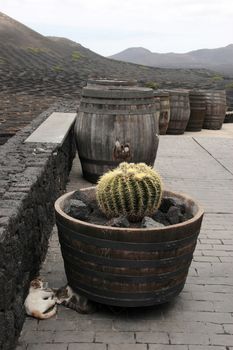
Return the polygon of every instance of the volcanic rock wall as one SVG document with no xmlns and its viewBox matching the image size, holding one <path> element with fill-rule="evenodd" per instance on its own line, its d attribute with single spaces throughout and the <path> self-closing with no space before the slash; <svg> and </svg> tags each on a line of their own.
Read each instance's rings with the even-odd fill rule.
<svg viewBox="0 0 233 350">
<path fill-rule="evenodd" d="M 36 276 L 47 251 L 48 240 L 54 223 L 54 213 L 53 206 L 55 200 L 64 190 L 75 153 L 74 136 L 72 127 L 62 145 L 34 143 L 22 143 L 53 111 L 62 111 L 75 112 L 76 104 L 69 103 L 55 104 L 48 110 L 40 115 L 28 126 L 19 132 L 0 148 L 0 350 L 10 350 L 14 349 L 15 342 L 20 333 L 25 317 L 23 304 L 27 292 L 30 279 Z"/>
</svg>

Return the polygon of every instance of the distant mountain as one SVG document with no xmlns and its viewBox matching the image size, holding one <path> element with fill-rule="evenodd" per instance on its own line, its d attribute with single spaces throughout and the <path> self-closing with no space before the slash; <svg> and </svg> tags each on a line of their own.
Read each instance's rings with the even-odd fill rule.
<svg viewBox="0 0 233 350">
<path fill-rule="evenodd" d="M 88 77 L 94 77 L 98 78 L 103 77 L 125 79 L 137 79 L 142 85 L 148 82 L 156 82 L 157 86 L 168 88 L 178 87 L 189 88 L 196 87 L 209 88 L 224 87 L 229 81 L 228 76 L 216 81 L 214 72 L 206 69 L 173 69 L 149 67 L 145 65 L 153 65 L 150 57 L 154 55 L 148 50 L 142 48 L 138 49 L 127 49 L 128 55 L 127 60 L 133 60 L 131 56 L 136 57 L 136 53 L 140 53 L 140 60 L 134 63 L 139 63 L 143 58 L 147 57 L 147 61 L 142 64 L 133 64 L 103 57 L 86 48 L 80 44 L 65 38 L 51 37 L 46 37 L 34 31 L 26 26 L 2 13 L 0 13 L 0 79 L 1 87 L 4 91 L 18 89 L 17 91 L 23 91 L 27 89 L 31 92 L 40 93 L 42 90 L 49 91 L 54 95 L 66 93 L 71 94 L 85 84 Z M 204 60 L 205 54 L 201 51 L 199 54 Z M 165 57 L 160 61 L 165 63 Z M 159 57 L 163 54 L 155 54 Z M 175 57 L 175 54 L 169 54 Z M 133 51 L 134 54 L 130 56 Z"/>
<path fill-rule="evenodd" d="M 146 65 L 154 67 L 169 68 L 191 68 L 189 69 L 197 68 L 195 69 L 205 68 L 215 70 L 227 74 L 231 74 L 233 77 L 233 44 L 227 45 L 229 46 L 213 49 L 202 49 L 188 52 L 183 54 L 175 53 L 154 53 L 147 49 L 141 47 L 137 47 L 129 48 L 125 50 L 110 57 L 110 58 L 123 61 L 128 62 Z"/>
</svg>

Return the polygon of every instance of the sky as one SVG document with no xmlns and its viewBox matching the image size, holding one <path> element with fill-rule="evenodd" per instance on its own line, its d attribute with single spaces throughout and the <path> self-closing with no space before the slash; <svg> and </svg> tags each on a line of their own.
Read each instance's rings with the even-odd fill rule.
<svg viewBox="0 0 233 350">
<path fill-rule="evenodd" d="M 106 56 L 112 55 L 130 47 L 144 47 L 153 52 L 174 52 L 181 53 L 202 48 L 212 48 L 225 46 L 233 42 L 233 0 L 103 0 L 0 0 L 0 11 L 17 20 L 44 35 L 65 37 L 75 41 L 97 53 Z"/>
</svg>

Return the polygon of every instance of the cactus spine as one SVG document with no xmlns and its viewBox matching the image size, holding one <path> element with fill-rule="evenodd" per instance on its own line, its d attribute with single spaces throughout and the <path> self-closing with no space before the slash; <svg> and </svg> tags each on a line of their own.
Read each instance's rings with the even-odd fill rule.
<svg viewBox="0 0 233 350">
<path fill-rule="evenodd" d="M 104 174 L 99 180 L 96 191 L 96 196 L 99 207 L 106 216 L 110 218 L 122 215 L 126 216 L 131 221 L 140 221 L 144 216 L 148 216 L 153 214 L 159 206 L 161 202 L 162 192 L 162 182 L 158 173 L 150 167 L 143 163 L 136 164 L 132 163 L 124 163 L 126 162 L 120 164 L 117 168 Z"/>
</svg>

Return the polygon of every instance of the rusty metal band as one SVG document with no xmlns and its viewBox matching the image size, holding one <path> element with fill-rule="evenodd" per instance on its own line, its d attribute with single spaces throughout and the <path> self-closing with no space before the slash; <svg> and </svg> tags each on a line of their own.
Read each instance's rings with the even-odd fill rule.
<svg viewBox="0 0 233 350">
<path fill-rule="evenodd" d="M 145 260 L 123 259 L 109 258 L 84 252 L 80 250 L 74 250 L 63 241 L 62 242 L 62 246 L 64 243 L 64 247 L 62 249 L 62 253 L 64 253 L 64 258 L 68 260 L 67 256 L 74 260 L 78 259 L 93 263 L 97 265 L 105 265 L 113 267 L 117 267 L 140 268 L 148 268 L 161 267 L 166 266 L 166 267 L 174 265 L 176 263 L 189 263 L 192 259 L 193 253 L 186 254 L 175 257 L 159 259 L 155 260 L 156 259 Z"/>
<path fill-rule="evenodd" d="M 147 306 L 164 303 L 169 301 L 181 292 L 184 286 L 185 281 L 174 286 L 166 289 L 160 290 L 157 292 L 138 293 L 112 292 L 98 289 L 92 286 L 88 286 L 80 282 L 78 288 L 75 282 L 72 278 L 68 278 L 68 282 L 75 291 L 85 296 L 91 300 L 101 303 L 118 306 L 127 307 L 140 307 Z"/>
<path fill-rule="evenodd" d="M 77 240 L 84 243 L 102 248 L 111 248 L 120 250 L 139 251 L 147 251 L 151 252 L 158 250 L 163 251 L 167 251 L 172 250 L 176 248 L 180 248 L 188 243 L 195 242 L 199 233 L 199 230 L 190 236 L 185 238 L 174 241 L 163 242 L 155 243 L 151 242 L 151 243 L 128 242 L 116 241 L 99 238 L 94 237 L 79 233 L 65 226 L 58 220 L 57 224 L 59 231 L 59 237 L 64 241 L 68 243 L 67 236 L 73 240 Z"/>
<path fill-rule="evenodd" d="M 70 275 L 75 276 L 77 282 L 80 275 L 84 276 L 88 276 L 92 278 L 96 278 L 102 281 L 114 282 L 122 284 L 144 284 L 163 281 L 165 280 L 167 281 L 175 278 L 178 276 L 183 275 L 188 273 L 189 266 L 190 264 L 181 267 L 174 271 L 153 275 L 134 276 L 130 275 L 116 274 L 97 270 L 93 270 L 89 269 L 77 264 L 75 265 L 69 260 L 65 259 L 65 268 L 67 274 Z"/>
</svg>

